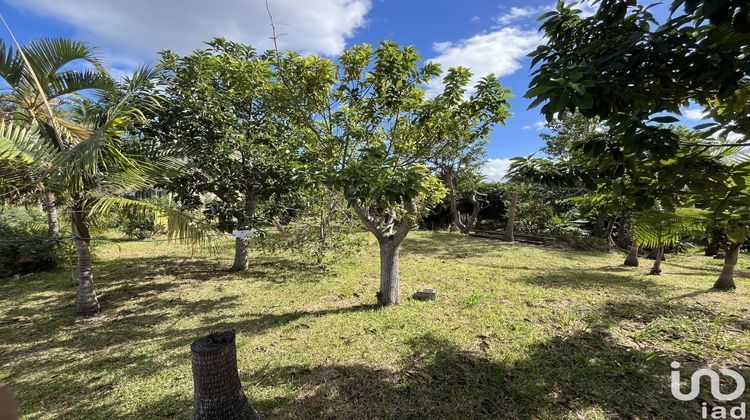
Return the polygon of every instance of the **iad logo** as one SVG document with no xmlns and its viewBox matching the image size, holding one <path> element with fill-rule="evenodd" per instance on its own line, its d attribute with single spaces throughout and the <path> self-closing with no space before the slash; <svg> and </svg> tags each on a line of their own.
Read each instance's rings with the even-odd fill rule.
<svg viewBox="0 0 750 420">
<path fill-rule="evenodd" d="M 743 377 L 736 371 L 729 369 L 719 369 L 720 373 L 733 379 L 736 384 L 736 388 L 731 392 L 726 394 L 722 392 L 720 384 L 720 376 L 716 371 L 708 369 L 700 369 L 694 372 L 690 379 L 690 391 L 684 394 L 681 389 L 681 377 L 679 369 L 681 364 L 675 361 L 670 364 L 673 369 L 671 376 L 671 390 L 674 397 L 682 401 L 690 401 L 694 399 L 699 395 L 700 389 L 700 381 L 703 376 L 710 378 L 710 390 L 713 397 L 720 401 L 731 401 L 740 397 L 745 392 L 745 382 Z M 746 407 L 745 403 L 735 406 L 723 407 L 725 406 L 715 406 L 709 410 L 705 401 L 702 405 L 701 415 L 703 419 L 726 419 L 730 418 L 735 419 L 746 419 Z"/>
</svg>

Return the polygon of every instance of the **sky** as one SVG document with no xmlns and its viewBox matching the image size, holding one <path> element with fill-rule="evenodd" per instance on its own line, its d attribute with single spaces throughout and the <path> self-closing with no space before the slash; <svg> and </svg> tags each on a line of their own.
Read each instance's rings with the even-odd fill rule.
<svg viewBox="0 0 750 420">
<path fill-rule="evenodd" d="M 530 101 L 524 98 L 530 79 L 530 59 L 526 56 L 543 41 L 538 31 L 537 16 L 554 6 L 554 0 L 464 0 L 460 1 L 424 0 L 268 0 L 269 8 L 277 24 L 280 48 L 297 50 L 305 54 L 319 54 L 334 58 L 343 50 L 355 44 L 365 42 L 375 45 L 385 39 L 416 46 L 425 61 L 439 62 L 444 69 L 459 65 L 470 68 L 476 79 L 493 72 L 515 96 L 510 100 L 512 117 L 494 129 L 487 151 L 489 159 L 482 170 L 489 181 L 502 180 L 511 158 L 536 153 L 543 144 L 538 135 L 544 128 L 543 118 L 536 109 L 527 110 Z M 271 28 L 265 0 L 0 0 L 0 11 L 21 44 L 43 37 L 66 37 L 87 41 L 98 48 L 114 75 L 124 75 L 144 63 L 154 63 L 158 50 L 169 49 L 185 54 L 203 47 L 203 42 L 217 36 L 252 44 L 260 49 L 271 48 Z M 702 118 L 702 109 L 692 108 L 682 113 L 685 122 L 696 122 Z M 595 11 L 586 0 L 578 6 L 587 14 Z M 8 31 L 2 30 L 2 38 L 9 43 Z"/>
</svg>

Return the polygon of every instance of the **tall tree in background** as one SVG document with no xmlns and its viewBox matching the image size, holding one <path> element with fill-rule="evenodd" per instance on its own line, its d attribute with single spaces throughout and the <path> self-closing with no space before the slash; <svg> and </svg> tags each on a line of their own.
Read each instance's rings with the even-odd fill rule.
<svg viewBox="0 0 750 420">
<path fill-rule="evenodd" d="M 448 187 L 448 198 L 454 226 L 462 233 L 467 234 L 474 229 L 484 199 L 478 189 L 481 178 L 481 167 L 486 156 L 485 148 L 487 144 L 489 131 L 497 121 L 503 122 L 511 114 L 507 111 L 508 105 L 509 91 L 501 91 L 499 99 L 504 109 L 492 118 L 480 118 L 473 122 L 466 118 L 469 113 L 477 112 L 465 106 L 463 102 L 466 91 L 465 87 L 471 75 L 468 69 L 455 68 L 445 77 L 445 90 L 434 106 L 446 119 L 440 127 L 438 135 L 450 140 L 440 145 L 435 152 L 431 164 L 439 177 Z M 472 211 L 468 214 L 461 214 L 458 208 L 458 201 L 463 195 L 467 195 L 472 205 Z"/>
<path fill-rule="evenodd" d="M 301 57 L 291 54 L 278 62 L 289 96 L 295 105 L 290 113 L 295 116 L 309 139 L 309 149 L 332 186 L 342 191 L 362 223 L 376 238 L 380 247 L 380 290 L 377 295 L 379 305 L 399 304 L 399 256 L 401 244 L 425 208 L 435 205 L 445 195 L 445 188 L 426 166 L 442 151 L 462 143 L 467 138 L 481 138 L 488 134 L 493 124 L 503 121 L 507 113 L 507 92 L 493 75 L 485 76 L 477 85 L 474 93 L 467 96 L 468 70 L 448 69 L 441 93 L 432 98 L 426 96 L 425 85 L 440 74 L 439 66 L 430 62 L 421 66 L 421 58 L 412 46 L 404 47 L 391 42 L 383 42 L 376 50 L 368 45 L 358 45 L 344 52 L 336 64 L 317 57 Z"/>
<path fill-rule="evenodd" d="M 175 199 L 189 208 L 202 209 L 209 220 L 216 222 L 220 230 L 227 232 L 255 229 L 262 217 L 258 212 L 259 204 L 275 195 L 285 194 L 295 187 L 300 171 L 300 137 L 291 132 L 289 126 L 278 111 L 280 88 L 274 78 L 271 56 L 260 55 L 250 46 L 215 38 L 207 48 L 181 58 L 170 52 L 163 53 L 161 66 L 164 70 L 166 102 L 154 118 L 148 134 L 157 138 L 162 148 L 173 150 L 188 162 L 189 173 L 174 180 L 167 187 L 176 194 Z M 248 266 L 248 237 L 236 237 L 235 242 L 235 256 L 231 271 L 245 270 Z"/>
<path fill-rule="evenodd" d="M 47 137 L 59 150 L 64 150 L 77 129 L 60 116 L 68 102 L 81 92 L 100 93 L 113 87 L 113 82 L 93 48 L 82 42 L 59 38 L 33 41 L 19 50 L 7 45 L 0 39 L 0 76 L 7 84 L 10 91 L 0 99 L 12 111 L 11 115 L 20 122 L 40 126 L 39 135 Z M 52 235 L 59 233 L 56 193 L 40 181 L 32 191 L 41 193 L 44 208 L 48 218 L 49 231 Z M 74 69 L 69 66 L 75 63 L 88 65 L 89 69 Z M 44 177 L 40 174 L 26 174 L 30 176 Z"/>
</svg>

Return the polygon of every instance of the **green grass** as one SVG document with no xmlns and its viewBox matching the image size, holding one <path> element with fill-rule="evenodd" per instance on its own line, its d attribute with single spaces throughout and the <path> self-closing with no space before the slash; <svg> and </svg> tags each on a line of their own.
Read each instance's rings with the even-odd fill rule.
<svg viewBox="0 0 750 420">
<path fill-rule="evenodd" d="M 189 249 L 162 243 L 125 242 L 100 248 L 94 276 L 103 310 L 98 316 L 83 319 L 74 315 L 75 286 L 64 269 L 0 282 L 0 379 L 17 397 L 27 418 L 189 418 L 192 390 L 189 343 L 214 330 L 235 329 L 238 334 L 238 365 L 245 392 L 265 418 L 488 418 L 698 418 L 700 401 L 714 401 L 705 390 L 697 402 L 682 403 L 672 397 L 669 390 L 670 361 L 679 359 L 688 370 L 700 367 L 732 366 L 750 374 L 750 285 L 745 257 L 740 260 L 736 293 L 711 292 L 721 262 L 697 255 L 668 257 L 662 277 L 646 276 L 650 261 L 635 269 L 620 266 L 625 255 L 578 252 L 506 243 L 451 234 L 415 232 L 408 237 L 401 255 L 402 305 L 383 309 L 373 308 L 378 280 L 377 249 L 371 245 L 365 253 L 346 259 L 322 271 L 289 255 L 253 255 L 250 270 L 240 274 L 225 272 L 232 259 L 229 247 L 216 256 L 191 256 Z M 408 298 L 417 288 L 436 287 L 440 293 L 436 302 L 421 302 Z"/>
</svg>

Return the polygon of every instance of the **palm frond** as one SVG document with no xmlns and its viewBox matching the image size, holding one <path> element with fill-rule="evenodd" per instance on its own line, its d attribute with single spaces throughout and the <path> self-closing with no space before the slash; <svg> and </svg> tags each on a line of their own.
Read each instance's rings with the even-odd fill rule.
<svg viewBox="0 0 750 420">
<path fill-rule="evenodd" d="M 22 48 L 32 68 L 31 70 L 41 79 L 48 83 L 60 69 L 71 63 L 79 60 L 84 61 L 92 65 L 97 72 L 106 73 L 103 63 L 96 50 L 87 43 L 63 38 L 45 38 L 33 41 Z"/>
<path fill-rule="evenodd" d="M 47 88 L 47 95 L 49 99 L 57 98 L 66 95 L 87 90 L 93 90 L 106 91 L 114 88 L 114 82 L 108 74 L 96 71 L 87 70 L 83 71 L 68 71 L 56 74 L 52 76 Z"/>
<path fill-rule="evenodd" d="M 647 247 L 654 247 L 669 246 L 688 236 L 695 235 L 701 235 L 705 233 L 705 227 L 708 220 L 708 213 L 702 210 L 691 208 L 681 208 L 674 212 L 651 210 L 634 214 L 633 220 L 632 231 L 635 240 L 640 244 Z"/>
<path fill-rule="evenodd" d="M 23 61 L 15 49 L 10 46 L 6 45 L 4 41 L 0 39 L 0 75 L 11 88 L 16 87 L 19 83 L 22 77 L 23 71 Z"/>
<path fill-rule="evenodd" d="M 98 199 L 91 203 L 90 210 L 91 215 L 103 215 L 115 210 L 127 212 L 137 212 L 145 215 L 162 216 L 167 218 L 168 239 L 180 243 L 206 249 L 213 250 L 218 241 L 225 237 L 210 226 L 196 219 L 190 215 L 177 209 L 149 202 L 122 197 L 111 196 Z"/>
</svg>

